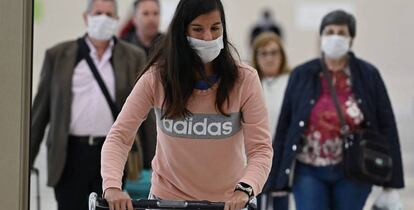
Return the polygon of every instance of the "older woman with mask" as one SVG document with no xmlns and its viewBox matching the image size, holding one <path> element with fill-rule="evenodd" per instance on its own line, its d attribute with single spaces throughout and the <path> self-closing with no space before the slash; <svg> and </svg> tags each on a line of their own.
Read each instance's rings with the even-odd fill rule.
<svg viewBox="0 0 414 210">
<path fill-rule="evenodd" d="M 253 55 L 252 62 L 253 66 L 258 72 L 261 82 L 268 112 L 270 130 L 272 138 L 274 138 L 278 119 L 280 112 L 284 94 L 288 81 L 290 70 L 288 66 L 287 57 L 280 37 L 275 32 L 263 32 L 253 40 Z M 286 193 L 276 193 L 264 192 L 258 197 L 258 209 L 262 209 L 265 210 L 272 206 L 274 210 L 288 210 L 288 197 Z"/>
<path fill-rule="evenodd" d="M 350 50 L 356 34 L 356 21 L 353 15 L 341 10 L 330 12 L 324 17 L 320 28 L 322 56 L 299 66 L 295 68 L 290 77 L 284 99 L 274 142 L 275 152 L 271 175 L 266 186 L 269 190 L 292 190 L 294 194 L 297 210 L 326 210 L 330 209 L 341 210 L 362 210 L 372 187 L 372 183 L 356 181 L 345 175 L 343 162 L 344 154 L 343 146 L 344 142 L 341 133 L 341 121 L 330 93 L 330 83 L 336 92 L 339 110 L 342 110 L 346 123 L 352 132 L 362 128 L 369 129 L 379 133 L 387 139 L 393 162 L 392 174 L 391 179 L 381 185 L 388 194 L 394 188 L 403 188 L 404 184 L 402 164 L 399 140 L 395 119 L 385 85 L 378 70 L 371 64 L 357 57 Z M 323 65 L 327 71 L 324 76 Z"/>
</svg>

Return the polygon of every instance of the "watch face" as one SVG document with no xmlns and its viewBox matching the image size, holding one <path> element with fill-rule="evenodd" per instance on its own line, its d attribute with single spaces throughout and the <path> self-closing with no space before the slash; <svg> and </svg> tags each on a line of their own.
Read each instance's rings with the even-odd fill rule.
<svg viewBox="0 0 414 210">
<path fill-rule="evenodd" d="M 252 196 L 252 187 L 248 186 L 250 187 L 246 187 L 241 184 L 238 184 L 236 187 L 236 189 L 244 192 L 247 194 L 249 195 L 247 196 Z"/>
</svg>

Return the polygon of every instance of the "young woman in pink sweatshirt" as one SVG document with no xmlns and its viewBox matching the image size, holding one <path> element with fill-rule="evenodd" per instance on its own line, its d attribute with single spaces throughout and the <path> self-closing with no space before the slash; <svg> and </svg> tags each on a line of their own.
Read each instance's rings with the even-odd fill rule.
<svg viewBox="0 0 414 210">
<path fill-rule="evenodd" d="M 153 173 L 152 178 L 151 195 L 156 198 L 170 200 L 204 200 L 225 202 L 227 210 L 238 210 L 244 208 L 251 197 L 260 193 L 270 171 L 273 153 L 271 145 L 267 113 L 258 75 L 254 69 L 238 62 L 232 56 L 227 36 L 224 10 L 220 0 L 180 0 L 168 31 L 162 43 L 142 73 L 105 141 L 102 151 L 102 171 L 104 196 L 113 210 L 133 209 L 128 194 L 121 191 L 121 180 L 124 166 L 136 132 L 151 108 L 155 109 L 157 120 L 157 144 L 156 153 L 152 163 Z"/>
</svg>

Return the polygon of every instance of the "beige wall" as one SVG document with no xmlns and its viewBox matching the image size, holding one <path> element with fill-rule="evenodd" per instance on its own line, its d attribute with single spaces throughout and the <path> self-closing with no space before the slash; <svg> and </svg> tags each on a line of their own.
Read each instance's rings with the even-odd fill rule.
<svg viewBox="0 0 414 210">
<path fill-rule="evenodd" d="M 32 17 L 31 8 L 31 1 L 19 0 L 2 0 L 0 3 L 0 32 L 1 36 L 0 43 L 0 137 L 1 144 L 0 151 L 0 209 L 4 209 L 23 210 L 28 208 L 28 148 L 30 97 L 31 39 L 31 21 Z"/>
</svg>

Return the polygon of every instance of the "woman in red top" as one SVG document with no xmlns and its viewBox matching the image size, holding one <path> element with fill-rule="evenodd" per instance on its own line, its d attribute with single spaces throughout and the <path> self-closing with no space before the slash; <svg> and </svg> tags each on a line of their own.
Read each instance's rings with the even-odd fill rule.
<svg viewBox="0 0 414 210">
<path fill-rule="evenodd" d="M 265 190 L 278 191 L 293 191 L 297 210 L 362 210 L 372 187 L 370 183 L 364 183 L 351 179 L 344 174 L 344 169 L 341 164 L 343 157 L 343 142 L 340 131 L 341 124 L 332 98 L 330 94 L 328 83 L 324 76 L 322 69 L 322 61 L 330 73 L 340 106 L 351 132 L 362 127 L 382 134 L 388 141 L 393 161 L 392 179 L 381 185 L 386 192 L 394 188 L 404 188 L 404 182 L 400 147 L 399 140 L 395 119 L 385 85 L 377 69 L 369 63 L 355 56 L 351 51 L 351 47 L 356 34 L 356 21 L 353 15 L 341 10 L 335 10 L 324 17 L 320 28 L 322 57 L 314 59 L 295 68 L 290 77 L 284 99 L 274 142 L 274 154 L 272 170 Z"/>
</svg>

